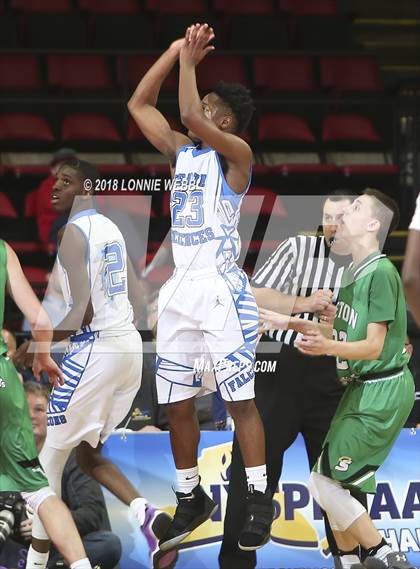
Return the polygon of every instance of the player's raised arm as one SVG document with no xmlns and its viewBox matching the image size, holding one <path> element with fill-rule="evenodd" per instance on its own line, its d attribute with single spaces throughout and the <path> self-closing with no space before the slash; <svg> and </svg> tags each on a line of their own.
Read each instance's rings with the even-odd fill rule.
<svg viewBox="0 0 420 569">
<path fill-rule="evenodd" d="M 83 326 L 89 325 L 92 320 L 94 312 L 91 300 L 91 294 L 90 281 L 86 265 L 83 261 L 86 257 L 87 242 L 80 230 L 72 224 L 68 224 L 65 229 L 59 248 L 59 260 L 66 272 L 72 303 L 70 310 L 54 331 L 53 341 L 61 341 L 77 331 Z"/>
<path fill-rule="evenodd" d="M 180 50 L 184 42 L 184 39 L 180 39 L 173 42 L 143 77 L 140 82 L 128 103 L 128 107 L 129 111 L 139 128 L 152 145 L 163 154 L 168 157 L 172 164 L 174 163 L 177 149 L 183 145 L 191 143 L 190 139 L 181 133 L 172 130 L 168 122 L 156 107 L 158 96 L 163 82 L 170 72 L 179 57 Z"/>
<path fill-rule="evenodd" d="M 194 136 L 226 158 L 229 168 L 235 169 L 233 182 L 229 180 L 230 185 L 236 193 L 242 193 L 246 187 L 252 161 L 252 152 L 248 144 L 236 135 L 242 130 L 237 123 L 237 119 L 227 103 L 215 92 L 208 95 L 201 101 L 197 88 L 195 68 L 206 55 L 215 48 L 208 43 L 214 38 L 213 29 L 206 24 L 198 24 L 188 28 L 184 45 L 181 47 L 180 60 L 179 104 L 182 123 L 195 135 Z"/>
</svg>

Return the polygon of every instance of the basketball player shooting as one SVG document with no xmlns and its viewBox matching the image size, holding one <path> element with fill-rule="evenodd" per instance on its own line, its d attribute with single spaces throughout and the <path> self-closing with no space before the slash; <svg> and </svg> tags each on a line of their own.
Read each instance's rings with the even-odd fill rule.
<svg viewBox="0 0 420 569">
<path fill-rule="evenodd" d="M 172 245 L 175 264 L 174 274 L 160 291 L 157 332 L 157 387 L 159 403 L 167 405 L 171 442 L 177 477 L 177 506 L 173 522 L 159 543 L 162 550 L 172 549 L 215 512 L 217 507 L 200 485 L 198 458 L 199 427 L 194 405 L 195 396 L 219 389 L 233 419 L 244 462 L 248 485 L 247 518 L 239 539 L 239 547 L 245 550 L 257 549 L 269 541 L 273 516 L 272 495 L 267 491 L 264 431 L 254 400 L 254 364 L 258 330 L 258 310 L 245 273 L 236 264 L 241 249 L 237 227 L 241 202 L 250 184 L 252 152 L 248 144 L 237 135 L 247 127 L 254 109 L 248 90 L 240 84 L 222 82 L 201 100 L 196 85 L 196 67 L 214 47 L 210 43 L 215 36 L 208 24 L 196 24 L 189 27 L 184 38 L 173 42 L 141 80 L 128 105 L 130 112 L 147 139 L 170 160 L 173 177 L 171 196 Z M 180 64 L 179 103 L 181 119 L 188 132 L 188 136 L 172 130 L 156 106 L 161 85 L 178 59 Z M 195 363 L 201 356 L 210 357 L 214 373 L 205 375 L 197 369 Z"/>
</svg>

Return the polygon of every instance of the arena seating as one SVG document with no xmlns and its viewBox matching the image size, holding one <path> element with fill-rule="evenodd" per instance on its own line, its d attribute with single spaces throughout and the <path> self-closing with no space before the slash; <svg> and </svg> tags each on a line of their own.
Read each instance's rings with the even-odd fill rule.
<svg viewBox="0 0 420 569">
<path fill-rule="evenodd" d="M 9 200 L 0 202 L 2 227 L 14 241 L 28 267 L 46 268 L 48 264 L 39 251 L 33 222 L 33 191 L 48 172 L 49 154 L 62 146 L 72 146 L 97 162 L 103 177 L 169 177 L 169 168 L 154 151 L 127 113 L 126 103 L 144 73 L 168 44 L 184 34 L 186 26 L 198 20 L 205 20 L 216 29 L 215 50 L 196 71 L 200 92 L 205 95 L 220 78 L 247 83 L 254 95 L 257 112 L 245 135 L 255 154 L 252 191 L 264 195 L 262 216 L 266 215 L 275 194 L 324 192 L 342 186 L 356 189 L 376 184 L 398 198 L 399 168 L 396 142 L 399 115 L 418 105 L 419 90 L 402 87 L 418 64 L 420 4 L 415 0 L 397 4 L 391 0 L 181 0 L 174 2 L 155 0 L 0 0 L 0 181 L 0 194 Z M 163 84 L 159 105 L 175 129 L 183 129 L 177 113 L 178 69 L 177 65 Z M 168 193 L 152 195 L 154 213 L 167 221 L 153 238 L 158 243 L 168 226 Z M 20 236 L 16 228 L 24 219 L 25 225 Z M 412 17 L 410 27 L 398 23 Z"/>
</svg>

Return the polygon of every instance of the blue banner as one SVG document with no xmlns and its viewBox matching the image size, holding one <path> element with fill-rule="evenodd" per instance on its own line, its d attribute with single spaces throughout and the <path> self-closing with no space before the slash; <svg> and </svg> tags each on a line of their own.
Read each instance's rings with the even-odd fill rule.
<svg viewBox="0 0 420 569">
<path fill-rule="evenodd" d="M 273 523 L 271 542 L 257 552 L 259 569 L 332 569 L 333 561 L 328 549 L 323 522 L 319 509 L 310 496 L 307 486 L 309 474 L 307 458 L 302 438 L 300 436 L 286 453 L 279 491 L 275 496 L 277 517 Z M 370 512 L 375 524 L 394 549 L 403 551 L 417 568 L 420 563 L 420 433 L 409 429 L 403 429 L 389 457 L 377 475 L 377 493 L 370 501 Z M 199 468 L 203 487 L 220 506 L 214 517 L 198 528 L 182 545 L 176 569 L 218 569 L 218 554 L 223 531 L 223 517 L 227 499 L 232 433 L 220 431 L 202 432 L 199 450 Z M 113 434 L 105 445 L 104 453 L 116 463 L 130 480 L 150 502 L 171 513 L 175 510 L 175 496 L 171 487 L 175 481 L 175 471 L 169 441 L 169 434 L 165 433 L 133 433 L 122 439 L 120 434 Z M 123 548 L 123 556 L 120 563 L 121 569 L 150 568 L 146 543 L 128 509 L 106 491 L 105 496 L 113 530 L 121 537 Z"/>
</svg>

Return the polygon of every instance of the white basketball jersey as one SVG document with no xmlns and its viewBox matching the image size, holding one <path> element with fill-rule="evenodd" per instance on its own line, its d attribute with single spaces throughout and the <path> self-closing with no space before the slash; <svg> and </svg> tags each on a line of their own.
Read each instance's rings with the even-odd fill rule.
<svg viewBox="0 0 420 569">
<path fill-rule="evenodd" d="M 172 226 L 171 235 L 174 261 L 177 268 L 192 270 L 217 267 L 219 271 L 224 272 L 238 259 L 240 252 L 240 238 L 237 230 L 240 206 L 246 191 L 238 195 L 228 186 L 216 151 L 211 148 L 202 149 L 193 145 L 186 145 L 179 150 L 171 192 L 171 216 Z"/>
<path fill-rule="evenodd" d="M 77 226 L 85 236 L 87 243 L 86 265 L 90 281 L 91 299 L 94 315 L 86 331 L 100 331 L 103 336 L 125 333 L 135 329 L 133 322 L 133 311 L 128 296 L 127 269 L 127 255 L 125 241 L 118 227 L 108 218 L 98 213 L 93 209 L 88 209 L 80 212 L 71 217 L 68 222 Z M 58 253 L 57 262 L 59 279 L 68 311 L 73 303 L 66 270 L 60 262 Z"/>
</svg>

